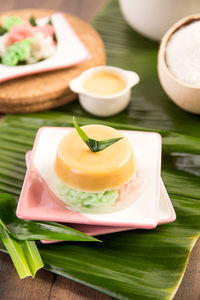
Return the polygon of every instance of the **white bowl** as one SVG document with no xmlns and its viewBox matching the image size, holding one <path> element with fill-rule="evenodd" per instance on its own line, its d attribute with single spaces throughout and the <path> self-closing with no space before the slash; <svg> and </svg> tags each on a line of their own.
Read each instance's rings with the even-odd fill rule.
<svg viewBox="0 0 200 300">
<path fill-rule="evenodd" d="M 139 81 L 139 77 L 137 73 L 119 68 L 115 67 L 107 66 L 101 66 L 95 67 L 89 69 L 85 71 L 79 76 L 74 79 L 70 82 L 70 87 L 72 91 L 79 94 L 79 100 L 82 107 L 88 112 L 96 116 L 106 117 L 114 115 L 122 111 L 127 106 L 130 101 L 131 92 L 131 88 L 136 85 Z M 117 75 L 121 78 L 126 82 L 126 87 L 119 92 L 111 95 L 99 95 L 93 94 L 87 91 L 83 87 L 83 82 L 88 76 L 100 71 L 108 71 Z"/>
<path fill-rule="evenodd" d="M 145 36 L 151 39 L 159 41 L 163 35 L 175 22 L 184 17 L 191 14 L 197 14 L 200 10 L 200 0 L 119 0 L 120 8 L 123 15 L 129 25 L 134 29 Z"/>
<path fill-rule="evenodd" d="M 183 26 L 191 22 L 196 20 L 200 20 L 200 15 L 193 15 L 182 19 L 169 29 L 163 38 L 160 47 L 158 57 L 158 73 L 161 84 L 163 88 L 169 97 L 180 107 L 186 111 L 197 114 L 200 114 L 200 87 L 192 86 L 183 82 L 178 79 L 172 74 L 167 65 L 166 58 L 166 50 L 167 44 L 169 40 L 173 33 Z"/>
</svg>

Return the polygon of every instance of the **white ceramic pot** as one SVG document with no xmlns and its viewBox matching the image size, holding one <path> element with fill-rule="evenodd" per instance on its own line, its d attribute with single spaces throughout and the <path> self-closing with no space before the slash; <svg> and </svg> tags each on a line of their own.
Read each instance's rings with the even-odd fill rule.
<svg viewBox="0 0 200 300">
<path fill-rule="evenodd" d="M 175 22 L 184 17 L 191 14 L 195 14 L 200 12 L 200 0 L 119 0 L 121 11 L 128 24 L 134 29 L 145 36 L 151 39 L 159 41 L 164 34 Z"/>
<path fill-rule="evenodd" d="M 79 76 L 74 79 L 70 82 L 70 86 L 71 90 L 79 95 L 79 100 L 82 107 L 88 112 L 96 116 L 105 117 L 114 115 L 125 109 L 130 101 L 131 92 L 131 88 L 136 85 L 139 81 L 139 77 L 137 73 L 119 68 L 110 66 L 100 66 L 94 67 L 89 69 L 85 71 Z M 99 71 L 108 71 L 117 75 L 123 79 L 126 83 L 125 88 L 119 92 L 115 94 L 109 95 L 99 95 L 93 94 L 87 91 L 83 87 L 83 83 L 86 78 Z"/>
</svg>

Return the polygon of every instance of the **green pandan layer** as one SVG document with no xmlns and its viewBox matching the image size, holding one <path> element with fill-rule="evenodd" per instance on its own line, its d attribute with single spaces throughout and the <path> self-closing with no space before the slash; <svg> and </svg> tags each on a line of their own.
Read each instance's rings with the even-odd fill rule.
<svg viewBox="0 0 200 300">
<path fill-rule="evenodd" d="M 119 194 L 117 190 L 109 190 L 102 192 L 98 193 L 88 192 L 83 192 L 76 190 L 75 190 L 64 185 L 60 185 L 59 188 L 59 192 L 64 202 L 75 208 L 94 208 L 106 206 L 109 206 L 115 203 L 119 196 Z"/>
<path fill-rule="evenodd" d="M 16 16 L 3 16 L 2 19 L 3 27 L 8 31 L 10 31 L 11 27 L 15 25 L 23 25 L 24 23 L 24 22 L 20 17 Z"/>
<path fill-rule="evenodd" d="M 21 41 L 19 41 L 8 47 L 4 56 L 2 56 L 2 62 L 4 65 L 13 66 L 17 65 L 18 63 L 23 61 L 29 57 L 30 56 L 31 48 L 31 43 L 33 40 L 33 38 L 28 38 Z"/>
</svg>

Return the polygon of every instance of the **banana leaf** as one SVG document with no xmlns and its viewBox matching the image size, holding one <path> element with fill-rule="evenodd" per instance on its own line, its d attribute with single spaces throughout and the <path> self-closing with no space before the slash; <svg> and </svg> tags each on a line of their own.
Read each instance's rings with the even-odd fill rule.
<svg viewBox="0 0 200 300">
<path fill-rule="evenodd" d="M 16 217 L 16 201 L 12 195 L 2 193 L 0 196 L 0 225 L 4 227 L 15 239 L 20 240 L 27 240 L 31 241 L 44 239 L 43 240 L 80 241 L 98 241 L 98 240 L 79 231 L 61 224 L 53 222 L 48 222 L 23 220 Z"/>
<path fill-rule="evenodd" d="M 36 272 L 43 267 L 44 267 L 40 254 L 34 241 L 23 240 L 23 241 L 15 239 L 12 234 L 8 231 L 5 225 L 5 223 L 4 225 L 0 219 L 0 238 L 5 247 L 9 254 L 15 267 L 20 279 L 23 279 L 29 276 L 35 277 Z"/>
<path fill-rule="evenodd" d="M 79 124 L 99 123 L 123 129 L 134 130 L 155 130 L 163 135 L 162 176 L 178 217 L 174 223 L 160 226 L 153 230 L 139 230 L 122 232 L 99 237 L 104 243 L 75 243 L 71 242 L 48 245 L 37 244 L 46 269 L 96 289 L 117 299 L 135 299 L 140 300 L 161 299 L 172 299 L 182 279 L 190 253 L 200 234 L 200 120 L 199 116 L 189 114 L 176 107 L 164 93 L 161 88 L 157 77 L 156 64 L 158 45 L 142 37 L 133 31 L 125 22 L 121 16 L 117 1 L 109 1 L 109 2 L 93 22 L 94 25 L 100 33 L 104 40 L 108 57 L 108 64 L 130 69 L 138 72 L 141 78 L 141 83 L 133 90 L 131 103 L 128 108 L 121 113 L 113 117 L 104 119 L 95 118 L 83 111 L 77 102 L 55 111 L 26 115 L 15 115 L 5 117 L 0 125 L 0 192 L 7 192 L 18 198 L 21 188 L 25 171 L 24 153 L 31 149 L 37 129 L 42 126 L 72 126 L 72 116 L 76 114 Z M 5 251 L 4 246 L 0 243 L 0 250 Z"/>
</svg>

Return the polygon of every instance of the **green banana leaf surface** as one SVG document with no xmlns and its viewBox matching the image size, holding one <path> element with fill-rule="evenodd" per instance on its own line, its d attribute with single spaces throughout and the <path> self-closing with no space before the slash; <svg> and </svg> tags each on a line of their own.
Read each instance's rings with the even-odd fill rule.
<svg viewBox="0 0 200 300">
<path fill-rule="evenodd" d="M 26 170 L 24 156 L 25 152 L 31 149 L 37 129 L 43 126 L 72 126 L 72 116 L 75 115 L 79 124 L 99 123 L 112 126 L 119 129 L 138 130 L 153 130 L 159 132 L 163 138 L 162 169 L 162 176 L 178 217 L 174 223 L 159 226 L 153 230 L 135 230 L 106 235 L 99 237 L 104 243 L 78 243 L 68 242 L 51 245 L 37 244 L 46 268 L 55 273 L 77 281 L 118 299 L 135 299 L 140 300 L 161 299 L 172 299 L 182 279 L 190 253 L 200 234 L 200 118 L 179 109 L 164 93 L 159 83 L 156 70 L 158 45 L 142 37 L 131 29 L 122 18 L 117 1 L 110 1 L 92 22 L 102 37 L 106 47 L 108 64 L 117 66 L 136 71 L 141 76 L 141 83 L 133 90 L 131 102 L 127 109 L 114 117 L 103 119 L 94 117 L 83 111 L 77 101 L 56 111 L 32 114 L 6 116 L 0 124 L 0 192 L 8 192 L 18 199 Z M 4 247 L 0 241 L 0 250 L 5 251 Z"/>
<path fill-rule="evenodd" d="M 35 221 L 23 220 L 16 217 L 16 201 L 14 197 L 8 194 L 3 194 L 3 192 L 0 196 L 0 224 L 15 238 L 19 240 L 50 240 L 73 241 L 97 241 L 96 239 L 74 229 L 58 223 L 52 222 Z"/>
</svg>

